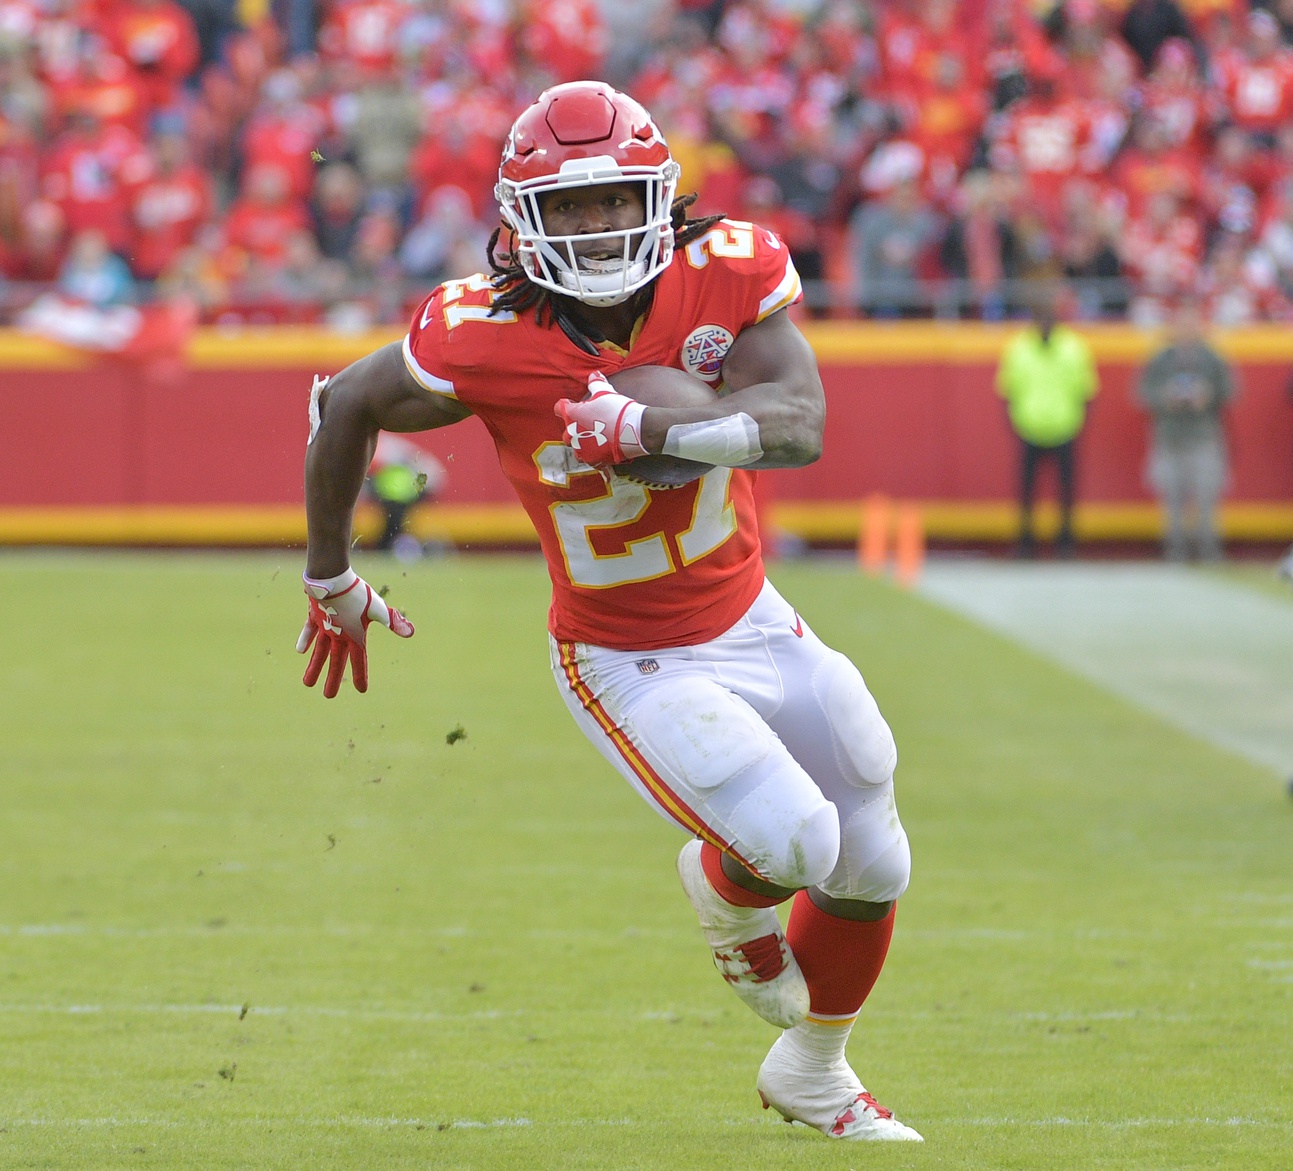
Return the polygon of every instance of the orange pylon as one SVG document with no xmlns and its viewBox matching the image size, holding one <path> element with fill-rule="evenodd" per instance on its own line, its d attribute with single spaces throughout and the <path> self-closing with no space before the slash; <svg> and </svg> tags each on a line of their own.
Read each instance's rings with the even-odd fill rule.
<svg viewBox="0 0 1293 1171">
<path fill-rule="evenodd" d="M 857 552 L 859 567 L 868 574 L 878 576 L 886 570 L 890 521 L 890 499 L 884 495 L 876 494 L 868 497 L 862 502 Z"/>
<path fill-rule="evenodd" d="M 900 585 L 909 589 L 914 587 L 920 578 L 925 558 L 925 533 L 922 512 L 918 504 L 907 503 L 900 506 L 897 511 L 896 527 L 895 576 Z"/>
</svg>

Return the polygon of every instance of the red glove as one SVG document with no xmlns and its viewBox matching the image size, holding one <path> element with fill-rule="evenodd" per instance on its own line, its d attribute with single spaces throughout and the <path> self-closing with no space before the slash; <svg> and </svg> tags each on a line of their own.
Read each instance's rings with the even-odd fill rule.
<svg viewBox="0 0 1293 1171">
<path fill-rule="evenodd" d="M 414 626 L 399 611 L 391 607 L 351 568 L 337 577 L 322 582 L 305 577 L 305 591 L 309 600 L 309 614 L 296 646 L 298 653 L 305 653 L 313 645 L 314 649 L 302 679 L 306 686 L 314 687 L 326 661 L 328 669 L 324 684 L 324 697 L 333 699 L 338 693 L 348 659 L 354 686 L 360 692 L 366 692 L 368 684 L 366 633 L 368 626 L 376 620 L 402 638 L 413 636 Z"/>
<path fill-rule="evenodd" d="M 566 425 L 563 440 L 577 455 L 580 461 L 591 467 L 609 466 L 649 454 L 640 441 L 644 405 L 617 392 L 599 371 L 588 377 L 589 395 L 577 402 L 563 398 L 555 404 L 554 411 Z"/>
</svg>

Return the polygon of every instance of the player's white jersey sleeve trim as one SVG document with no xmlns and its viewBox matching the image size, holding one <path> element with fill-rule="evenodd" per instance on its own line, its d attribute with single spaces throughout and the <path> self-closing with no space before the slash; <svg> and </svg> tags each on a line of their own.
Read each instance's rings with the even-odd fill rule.
<svg viewBox="0 0 1293 1171">
<path fill-rule="evenodd" d="M 435 393 L 456 399 L 456 391 L 452 382 L 432 374 L 421 367 L 413 356 L 410 339 L 407 334 L 403 341 L 402 351 L 406 366 L 415 379 L 426 389 Z"/>
<path fill-rule="evenodd" d="M 756 318 L 756 323 L 763 320 L 775 312 L 798 300 L 802 294 L 802 284 L 788 254 L 785 273 L 779 285 L 761 301 Z"/>
</svg>

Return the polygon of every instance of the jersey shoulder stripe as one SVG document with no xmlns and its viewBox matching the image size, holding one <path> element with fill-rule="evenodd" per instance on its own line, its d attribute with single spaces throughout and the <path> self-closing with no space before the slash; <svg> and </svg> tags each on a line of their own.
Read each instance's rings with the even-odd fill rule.
<svg viewBox="0 0 1293 1171">
<path fill-rule="evenodd" d="M 802 284 L 787 249 L 785 270 L 781 280 L 776 287 L 760 301 L 755 321 L 760 322 L 773 313 L 802 299 Z"/>
<path fill-rule="evenodd" d="M 410 335 L 406 335 L 403 341 L 402 351 L 406 367 L 417 382 L 425 389 L 444 396 L 457 399 L 454 383 L 450 380 L 442 378 L 424 369 L 414 357 Z"/>
</svg>

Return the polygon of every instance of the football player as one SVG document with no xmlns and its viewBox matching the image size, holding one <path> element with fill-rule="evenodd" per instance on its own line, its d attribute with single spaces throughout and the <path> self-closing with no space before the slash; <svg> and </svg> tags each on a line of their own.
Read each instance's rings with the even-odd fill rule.
<svg viewBox="0 0 1293 1171">
<path fill-rule="evenodd" d="M 637 102 L 599 82 L 573 82 L 551 88 L 519 116 L 505 145 L 496 192 L 507 232 L 505 258 L 490 241 L 491 273 L 443 283 L 418 307 L 406 338 L 367 356 L 313 389 L 306 477 L 309 541 L 305 584 L 310 612 L 297 649 L 311 653 L 304 680 L 335 696 L 349 662 L 355 687 L 367 689 L 366 630 L 375 621 L 408 638 L 414 628 L 348 566 L 352 512 L 379 430 L 416 432 L 479 416 L 495 441 L 500 462 L 537 530 L 553 584 L 550 627 L 551 667 L 566 704 L 589 740 L 656 811 L 689 834 L 677 866 L 718 969 L 735 993 L 781 1031 L 757 1074 L 763 1105 L 839 1139 L 921 1140 L 868 1093 L 844 1057 L 850 1029 L 884 962 L 910 863 L 908 843 L 894 804 L 895 740 L 853 663 L 825 645 L 764 577 L 752 493 L 754 470 L 809 464 L 820 452 L 825 401 L 814 354 L 785 311 L 802 296 L 786 246 L 772 233 L 750 223 L 685 217 L 690 199 L 674 197 L 679 170 L 651 117 Z M 644 365 L 673 366 L 723 391 L 706 406 L 652 408 L 616 392 L 605 375 Z M 641 484 L 624 464 L 650 453 L 712 465 L 699 479 L 668 489 Z M 793 899 L 784 935 L 775 907 Z"/>
</svg>

